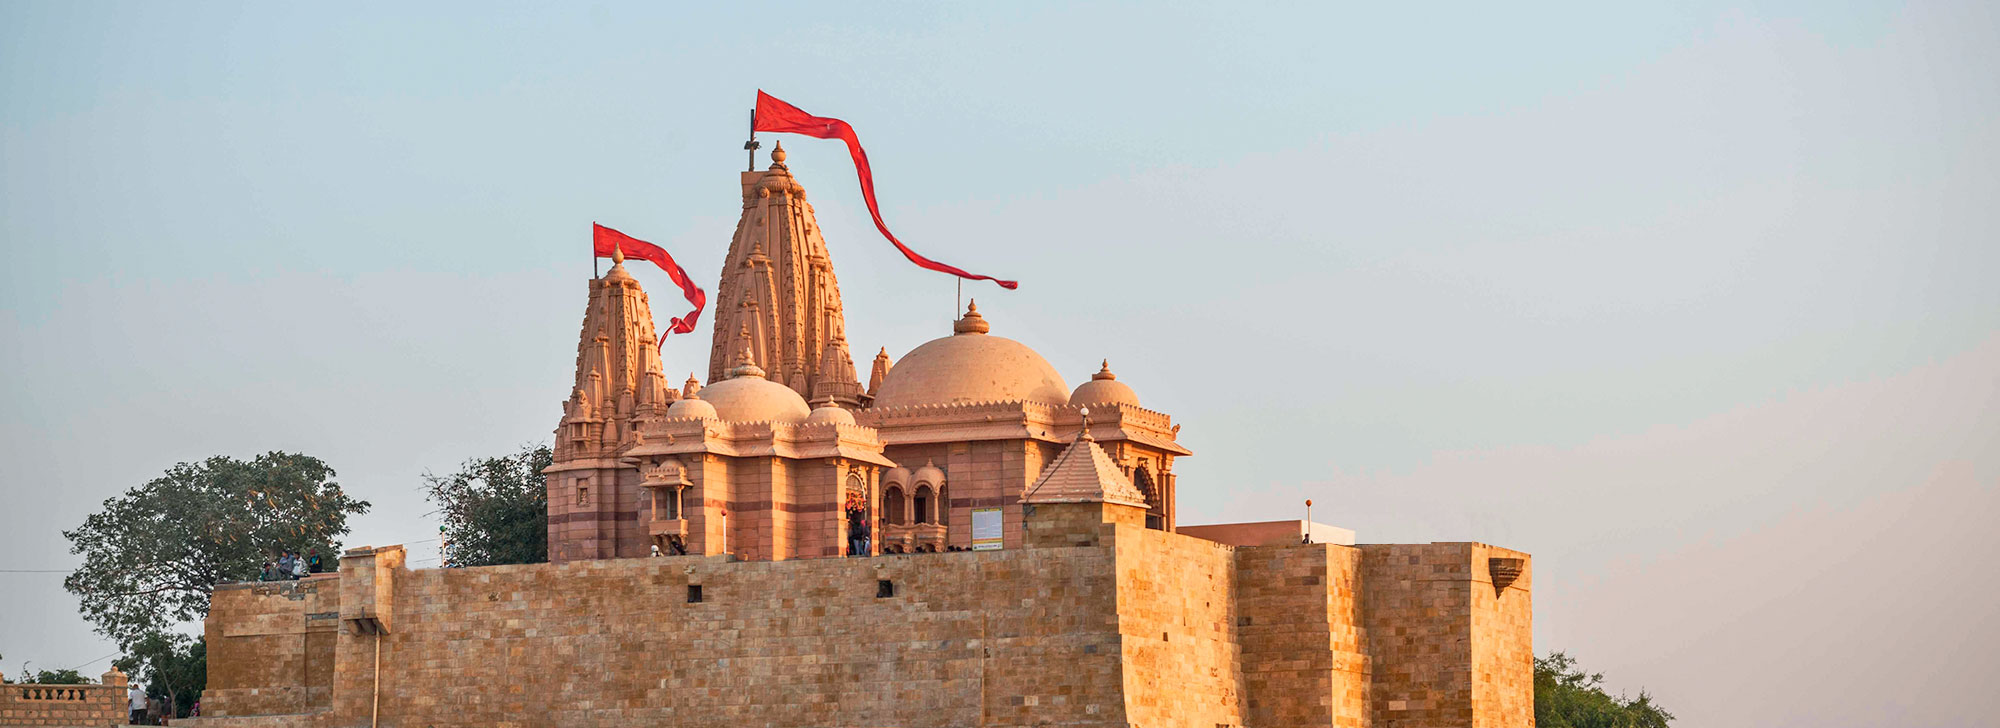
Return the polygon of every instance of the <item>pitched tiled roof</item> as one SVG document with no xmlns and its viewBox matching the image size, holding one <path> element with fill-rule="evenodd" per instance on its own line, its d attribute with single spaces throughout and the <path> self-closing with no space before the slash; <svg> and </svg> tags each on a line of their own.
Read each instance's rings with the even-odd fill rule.
<svg viewBox="0 0 2000 728">
<path fill-rule="evenodd" d="M 1147 505 L 1142 494 L 1135 488 L 1114 462 L 1085 432 L 1046 467 L 1022 498 L 1022 503 L 1067 503 L 1100 502 L 1121 504 L 1143 508 Z"/>
</svg>

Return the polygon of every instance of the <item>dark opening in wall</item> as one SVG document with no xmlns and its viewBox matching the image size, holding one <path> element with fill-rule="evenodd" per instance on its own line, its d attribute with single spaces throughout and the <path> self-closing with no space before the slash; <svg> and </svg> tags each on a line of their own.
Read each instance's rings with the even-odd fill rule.
<svg viewBox="0 0 2000 728">
<path fill-rule="evenodd" d="M 878 580 L 877 598 L 891 598 L 895 596 L 895 587 L 891 580 L 883 579 L 885 580 Z"/>
<path fill-rule="evenodd" d="M 697 584 L 691 584 L 687 586 L 687 603 L 696 603 L 703 602 L 703 595 L 702 586 Z"/>
</svg>

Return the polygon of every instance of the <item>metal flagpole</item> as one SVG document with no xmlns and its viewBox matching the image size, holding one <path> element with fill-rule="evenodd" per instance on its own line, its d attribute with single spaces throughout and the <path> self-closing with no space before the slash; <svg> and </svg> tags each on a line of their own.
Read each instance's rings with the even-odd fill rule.
<svg viewBox="0 0 2000 728">
<path fill-rule="evenodd" d="M 747 166 L 747 171 L 751 172 L 755 172 L 755 152 L 761 145 L 756 139 L 755 118 L 756 112 L 754 108 L 751 111 L 750 135 L 749 140 L 745 142 L 744 147 L 748 159 Z"/>
</svg>

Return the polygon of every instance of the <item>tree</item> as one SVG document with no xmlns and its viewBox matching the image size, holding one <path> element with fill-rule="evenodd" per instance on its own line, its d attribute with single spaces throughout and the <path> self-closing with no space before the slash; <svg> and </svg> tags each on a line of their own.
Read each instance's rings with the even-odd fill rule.
<svg viewBox="0 0 2000 728">
<path fill-rule="evenodd" d="M 542 471 L 553 464 L 552 450 L 546 445 L 531 445 L 512 455 L 469 459 L 450 477 L 425 473 L 427 498 L 438 505 L 443 516 L 444 559 L 449 566 L 475 566 L 547 562 L 547 494 Z"/>
<path fill-rule="evenodd" d="M 1603 675 L 1599 673 L 1586 674 L 1576 667 L 1575 660 L 1562 652 L 1553 652 L 1548 657 L 1535 659 L 1535 724 L 1541 728 L 1666 728 L 1675 717 L 1654 703 L 1643 689 L 1636 698 L 1613 697 L 1602 690 Z"/>
<path fill-rule="evenodd" d="M 30 674 L 24 664 L 21 682 L 25 684 L 65 685 L 88 684 L 90 681 L 74 669 L 40 670 Z"/>
<path fill-rule="evenodd" d="M 153 632 L 141 637 L 121 659 L 114 663 L 122 670 L 132 675 L 135 684 L 144 684 L 149 697 L 162 699 L 171 708 L 173 717 L 186 717 L 206 684 L 206 666 L 205 639 L 174 633 Z"/>
<path fill-rule="evenodd" d="M 128 652 L 145 637 L 206 616 L 213 587 L 223 581 L 256 579 L 263 563 L 281 551 L 337 553 L 337 537 L 348 532 L 347 516 L 366 512 L 370 504 L 348 497 L 332 479 L 335 472 L 320 460 L 305 455 L 271 452 L 247 462 L 217 455 L 199 463 L 178 463 L 162 476 L 107 501 L 77 529 L 63 533 L 84 563 L 63 582 L 66 589 L 79 597 L 83 616 Z"/>
</svg>

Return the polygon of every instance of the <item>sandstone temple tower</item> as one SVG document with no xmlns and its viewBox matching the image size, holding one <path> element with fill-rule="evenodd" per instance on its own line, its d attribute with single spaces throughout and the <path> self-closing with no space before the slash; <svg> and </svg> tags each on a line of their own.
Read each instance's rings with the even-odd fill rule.
<svg viewBox="0 0 2000 728">
<path fill-rule="evenodd" d="M 590 295 L 578 343 L 574 385 L 553 440 L 554 465 L 547 471 L 550 487 L 549 549 L 553 560 L 604 558 L 642 555 L 643 539 L 629 515 L 637 508 L 639 473 L 618 460 L 618 453 L 636 443 L 641 421 L 660 419 L 680 396 L 665 379 L 647 296 L 625 267 L 621 253 L 608 273 L 589 282 Z"/>
<path fill-rule="evenodd" d="M 712 382 L 723 380 L 735 357 L 738 331 L 748 330 L 751 338 L 751 362 L 763 370 L 771 381 L 783 384 L 814 403 L 831 401 L 851 410 L 866 402 L 847 346 L 841 297 L 827 247 L 804 190 L 785 165 L 787 154 L 779 143 L 770 156 L 772 163 L 766 172 L 741 172 L 742 209 L 718 286 L 708 378 Z"/>
</svg>

